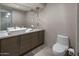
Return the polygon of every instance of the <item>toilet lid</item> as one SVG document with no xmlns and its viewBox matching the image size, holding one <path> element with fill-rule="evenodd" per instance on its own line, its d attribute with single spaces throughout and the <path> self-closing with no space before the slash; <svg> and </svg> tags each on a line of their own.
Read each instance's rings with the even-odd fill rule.
<svg viewBox="0 0 79 59">
<path fill-rule="evenodd" d="M 55 44 L 53 47 L 53 51 L 59 52 L 63 52 L 66 51 L 66 46 L 59 44 Z"/>
</svg>

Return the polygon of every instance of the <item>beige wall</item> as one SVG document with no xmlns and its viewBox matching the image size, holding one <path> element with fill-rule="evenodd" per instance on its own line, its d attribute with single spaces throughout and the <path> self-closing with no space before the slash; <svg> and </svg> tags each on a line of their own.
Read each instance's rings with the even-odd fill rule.
<svg viewBox="0 0 79 59">
<path fill-rule="evenodd" d="M 77 7 L 76 6 L 78 5 L 74 4 L 55 4 L 51 3 L 53 4 L 47 4 L 46 8 L 45 9 L 41 11 L 39 15 L 40 15 L 40 22 L 43 27 L 43 29 L 44 27 L 46 31 L 45 34 L 45 41 L 48 46 L 52 47 L 53 44 L 55 44 L 57 35 L 60 34 L 66 35 L 69 36 L 72 47 L 76 48 L 75 47 L 76 35 L 76 23 L 77 19 L 76 21 L 77 16 L 76 13 L 77 15 L 76 10 Z M 35 13 L 32 13 L 28 12 L 26 16 L 27 24 L 27 25 L 31 25 L 29 24 L 33 22 L 29 22 L 32 21 L 34 14 Z M 36 17 L 35 18 L 36 20 Z"/>
<path fill-rule="evenodd" d="M 25 13 L 20 11 L 13 10 L 12 13 L 12 21 L 14 26 L 25 26 L 26 25 L 25 18 Z"/>
</svg>

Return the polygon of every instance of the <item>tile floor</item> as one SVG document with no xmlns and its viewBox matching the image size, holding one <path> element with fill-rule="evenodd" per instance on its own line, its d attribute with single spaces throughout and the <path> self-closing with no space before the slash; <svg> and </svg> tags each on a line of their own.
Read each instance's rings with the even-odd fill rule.
<svg viewBox="0 0 79 59">
<path fill-rule="evenodd" d="M 44 48 L 35 54 L 34 56 L 54 56 L 52 52 L 52 49 L 50 47 L 46 47 Z"/>
<path fill-rule="evenodd" d="M 52 49 L 53 48 L 47 47 L 45 44 L 41 46 L 28 53 L 23 56 L 53 56 Z"/>
</svg>

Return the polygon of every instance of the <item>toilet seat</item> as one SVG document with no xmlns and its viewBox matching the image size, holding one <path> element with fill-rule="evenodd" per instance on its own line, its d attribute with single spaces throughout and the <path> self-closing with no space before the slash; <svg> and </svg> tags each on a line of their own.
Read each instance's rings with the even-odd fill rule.
<svg viewBox="0 0 79 59">
<path fill-rule="evenodd" d="M 66 46 L 58 43 L 56 44 L 52 47 L 53 52 L 55 53 L 53 54 L 64 55 L 67 50 Z"/>
</svg>

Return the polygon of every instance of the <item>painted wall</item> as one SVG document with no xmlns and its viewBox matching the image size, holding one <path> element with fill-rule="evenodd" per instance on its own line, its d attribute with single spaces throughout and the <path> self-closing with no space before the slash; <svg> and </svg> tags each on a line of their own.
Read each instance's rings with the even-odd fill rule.
<svg viewBox="0 0 79 59">
<path fill-rule="evenodd" d="M 56 40 L 58 34 L 61 34 L 69 36 L 71 44 L 71 46 L 75 48 L 76 34 L 76 23 L 77 19 L 76 21 L 77 17 L 77 14 L 76 16 L 77 13 L 76 14 L 77 7 L 77 5 L 75 4 L 55 4 L 51 3 L 53 4 L 47 4 L 46 8 L 39 13 L 40 17 L 40 23 L 43 27 L 45 30 L 45 43 L 50 47 L 52 47 L 53 44 L 55 44 Z M 28 12 L 26 15 L 26 17 L 27 23 L 25 24 L 29 25 L 34 22 L 31 22 L 34 16 L 34 13 L 32 13 Z M 38 20 L 36 18 L 35 16 L 35 20 Z"/>
</svg>

